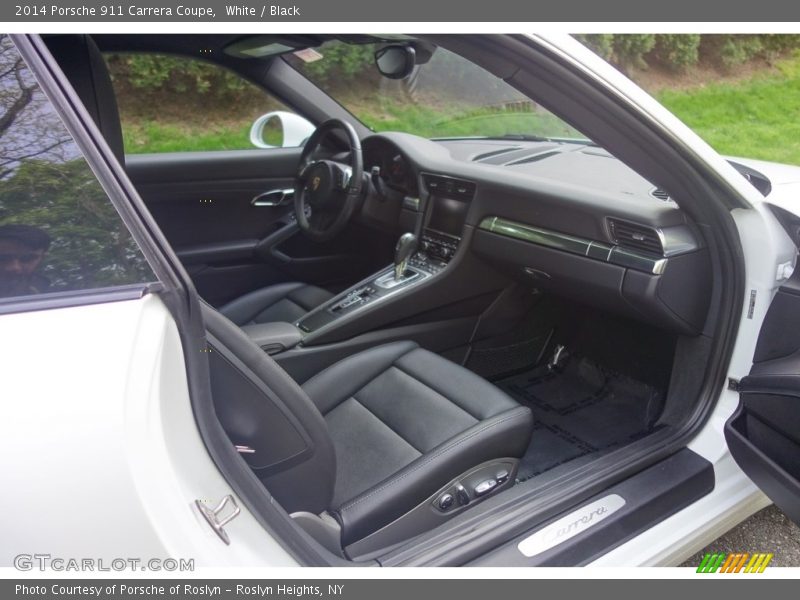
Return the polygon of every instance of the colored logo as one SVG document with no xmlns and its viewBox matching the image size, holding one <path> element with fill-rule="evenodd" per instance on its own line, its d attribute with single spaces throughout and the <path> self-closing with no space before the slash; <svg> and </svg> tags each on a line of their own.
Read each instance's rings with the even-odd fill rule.
<svg viewBox="0 0 800 600">
<path fill-rule="evenodd" d="M 320 185 L 321 180 L 319 176 L 315 176 L 312 180 L 312 187 L 313 191 L 317 191 Z"/>
<path fill-rule="evenodd" d="M 773 553 L 733 553 L 729 554 L 725 553 L 706 553 L 697 569 L 696 573 L 763 573 L 771 561 L 774 555 Z"/>
</svg>

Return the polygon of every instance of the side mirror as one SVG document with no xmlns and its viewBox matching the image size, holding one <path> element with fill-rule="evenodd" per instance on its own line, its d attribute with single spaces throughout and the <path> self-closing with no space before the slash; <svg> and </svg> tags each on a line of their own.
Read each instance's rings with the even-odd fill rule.
<svg viewBox="0 0 800 600">
<path fill-rule="evenodd" d="M 405 45 L 388 45 L 375 52 L 375 63 L 380 73 L 384 76 L 391 79 L 402 79 L 411 74 L 416 63 L 416 52 L 413 47 Z"/>
<path fill-rule="evenodd" d="M 315 131 L 315 126 L 304 118 L 298 115 L 284 111 L 274 111 L 264 114 L 256 119 L 250 129 L 250 142 L 258 148 L 297 147 L 304 144 L 305 140 Z M 265 130 L 274 126 L 278 128 L 281 138 L 280 143 L 276 144 L 268 143 L 265 138 Z"/>
</svg>

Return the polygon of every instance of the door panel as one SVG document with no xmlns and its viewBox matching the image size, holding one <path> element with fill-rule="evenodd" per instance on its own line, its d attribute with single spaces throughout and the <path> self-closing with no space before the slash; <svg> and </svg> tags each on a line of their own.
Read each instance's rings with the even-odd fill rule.
<svg viewBox="0 0 800 600">
<path fill-rule="evenodd" d="M 253 205 L 251 200 L 261 194 L 274 189 L 292 188 L 301 148 L 284 149 L 132 155 L 126 158 L 126 167 L 130 177 L 173 247 L 177 250 L 187 247 L 256 238 L 260 239 L 275 230 L 274 224 L 289 213 L 292 206 L 274 207 Z"/>
<path fill-rule="evenodd" d="M 199 294 L 210 304 L 217 306 L 258 288 L 286 281 L 301 281 L 334 289 L 346 287 L 390 260 L 391 239 L 384 240 L 381 234 L 355 224 L 332 241 L 320 244 L 311 241 L 301 234 L 294 220 L 291 198 L 280 206 L 255 205 L 254 199 L 270 191 L 292 188 L 301 148 L 132 155 L 127 157 L 127 170 L 134 184 L 167 238 L 191 275 Z"/>
<path fill-rule="evenodd" d="M 291 187 L 301 148 L 267 150 L 173 153 L 128 156 L 126 162 L 129 175 L 162 230 L 189 272 L 200 295 L 210 304 L 217 306 L 255 289 L 290 279 L 292 274 L 266 262 L 254 252 L 258 242 L 287 224 L 291 206 L 273 207 L 252 205 L 252 199 L 269 190 Z"/>
<path fill-rule="evenodd" d="M 794 521 L 800 523 L 800 327 L 800 269 L 796 269 L 795 274 L 779 291 L 771 304 L 759 337 L 751 373 L 740 381 L 740 406 L 725 426 L 725 437 L 732 455 L 744 472 Z"/>
</svg>

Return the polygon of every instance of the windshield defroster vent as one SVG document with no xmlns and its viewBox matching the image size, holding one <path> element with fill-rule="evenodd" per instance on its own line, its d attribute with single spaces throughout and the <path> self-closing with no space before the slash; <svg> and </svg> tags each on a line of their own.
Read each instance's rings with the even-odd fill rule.
<svg viewBox="0 0 800 600">
<path fill-rule="evenodd" d="M 622 247 L 633 248 L 655 254 L 662 255 L 664 250 L 661 239 L 657 231 L 653 228 L 617 219 L 608 219 L 609 226 L 612 237 L 617 244 Z"/>
<path fill-rule="evenodd" d="M 538 157 L 544 158 L 560 152 L 553 152 L 554 149 L 558 148 L 558 144 L 536 144 L 538 145 L 527 147 L 515 147 L 500 151 L 496 150 L 479 155 L 474 158 L 472 162 L 480 162 L 484 164 L 507 166 L 538 160 Z"/>
<path fill-rule="evenodd" d="M 502 148 L 498 150 L 494 150 L 477 155 L 473 158 L 473 162 L 480 162 L 485 161 L 491 158 L 512 152 L 520 149 L 520 146 L 509 146 L 511 147 Z"/>
<path fill-rule="evenodd" d="M 660 187 L 656 187 L 649 193 L 654 197 L 664 201 L 668 201 L 671 199 L 667 191 Z"/>
<path fill-rule="evenodd" d="M 560 149 L 559 150 L 551 151 L 542 152 L 511 162 L 507 163 L 506 166 L 513 166 L 522 164 L 526 164 L 539 161 L 561 153 Z"/>
</svg>

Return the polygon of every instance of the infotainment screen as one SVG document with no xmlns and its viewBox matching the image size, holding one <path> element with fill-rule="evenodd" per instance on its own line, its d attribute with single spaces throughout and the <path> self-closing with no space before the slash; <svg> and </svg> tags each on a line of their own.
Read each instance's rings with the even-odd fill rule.
<svg viewBox="0 0 800 600">
<path fill-rule="evenodd" d="M 431 216 L 428 224 L 428 228 L 444 233 L 455 236 L 460 237 L 468 208 L 470 204 L 465 201 L 435 196 L 432 199 L 433 206 Z"/>
</svg>

